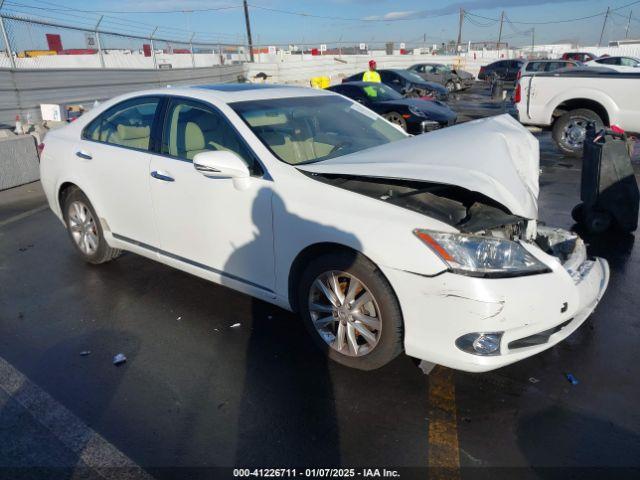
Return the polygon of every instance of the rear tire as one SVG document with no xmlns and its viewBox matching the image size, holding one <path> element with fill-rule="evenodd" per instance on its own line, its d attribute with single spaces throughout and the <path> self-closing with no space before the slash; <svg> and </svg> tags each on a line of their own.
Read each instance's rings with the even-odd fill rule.
<svg viewBox="0 0 640 480">
<path fill-rule="evenodd" d="M 345 251 L 321 255 L 310 262 L 300 277 L 297 301 L 300 313 L 307 328 L 317 346 L 325 352 L 329 358 L 348 367 L 364 370 L 372 370 L 382 367 L 394 359 L 403 349 L 403 323 L 401 310 L 393 289 L 379 269 L 370 261 L 360 254 Z M 329 289 L 334 301 L 328 297 L 324 289 Z M 335 296 L 336 288 L 340 293 Z"/>
<path fill-rule="evenodd" d="M 99 218 L 87 197 L 80 189 L 74 187 L 67 191 L 62 202 L 63 215 L 69 236 L 76 251 L 86 262 L 93 264 L 100 264 L 113 260 L 121 254 L 121 250 L 111 248 L 105 240 Z"/>
<path fill-rule="evenodd" d="M 560 150 L 567 155 L 578 158 L 582 157 L 583 151 L 583 144 L 586 133 L 586 127 L 588 122 L 595 122 L 596 126 L 596 130 L 603 128 L 604 124 L 600 116 L 591 110 L 587 109 L 577 109 L 565 113 L 554 122 L 552 133 L 553 139 Z"/>
</svg>

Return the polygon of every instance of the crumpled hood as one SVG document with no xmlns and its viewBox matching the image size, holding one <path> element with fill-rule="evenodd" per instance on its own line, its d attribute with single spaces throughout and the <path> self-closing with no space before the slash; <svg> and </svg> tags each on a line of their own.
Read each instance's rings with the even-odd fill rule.
<svg viewBox="0 0 640 480">
<path fill-rule="evenodd" d="M 299 169 L 307 172 L 422 181 L 454 185 L 483 194 L 506 207 L 512 214 L 531 219 L 537 219 L 538 213 L 537 203 L 539 191 L 539 142 L 531 133 L 507 114 L 475 121 L 390 143 L 381 146 L 307 165 L 298 165 Z"/>
</svg>

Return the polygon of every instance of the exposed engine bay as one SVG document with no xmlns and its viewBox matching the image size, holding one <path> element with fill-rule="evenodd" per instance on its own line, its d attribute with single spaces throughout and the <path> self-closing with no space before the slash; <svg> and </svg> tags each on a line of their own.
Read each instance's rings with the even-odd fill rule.
<svg viewBox="0 0 640 480">
<path fill-rule="evenodd" d="M 565 230 L 540 226 L 536 220 L 532 220 L 511 214 L 504 206 L 484 195 L 458 186 L 427 182 L 325 174 L 310 174 L 314 179 L 414 211 L 431 217 L 456 228 L 463 233 L 513 240 L 533 242 L 545 252 L 559 259 L 570 272 L 586 260 L 586 250 L 582 241 L 578 236 Z"/>
</svg>

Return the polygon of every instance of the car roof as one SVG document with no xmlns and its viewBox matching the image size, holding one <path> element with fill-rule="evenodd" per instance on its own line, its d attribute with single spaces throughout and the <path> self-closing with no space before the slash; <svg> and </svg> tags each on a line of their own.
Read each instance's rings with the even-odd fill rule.
<svg viewBox="0 0 640 480">
<path fill-rule="evenodd" d="M 532 60 L 528 60 L 524 62 L 525 64 L 532 63 L 541 63 L 560 62 L 570 62 L 577 63 L 577 61 L 576 60 L 568 59 L 536 59 Z"/>
<path fill-rule="evenodd" d="M 413 81 L 418 82 L 418 79 L 413 78 L 416 74 L 405 69 L 382 69 L 377 71 L 380 71 L 378 72 L 384 71 L 391 72 L 399 75 L 404 77 L 407 76 Z"/>
<path fill-rule="evenodd" d="M 615 58 L 629 58 L 634 60 L 638 60 L 638 57 L 635 57 L 631 55 L 612 55 L 608 56 L 602 56 L 595 59 L 593 61 L 608 59 Z"/>
<path fill-rule="evenodd" d="M 232 103 L 246 101 L 280 98 L 316 96 L 323 95 L 333 95 L 333 93 L 318 89 L 314 89 L 307 87 L 276 84 L 227 83 L 229 84 L 218 84 L 196 85 L 187 87 L 192 93 L 194 90 L 214 96 L 218 100 L 227 103 Z M 179 90 L 184 90 L 182 88 L 175 89 L 177 95 Z"/>
<path fill-rule="evenodd" d="M 381 84 L 377 82 L 373 82 L 353 81 L 348 81 L 350 82 L 345 82 L 341 84 L 335 85 L 333 86 L 345 85 L 349 85 L 361 87 L 372 86 L 379 85 Z"/>
<path fill-rule="evenodd" d="M 339 94 L 326 90 L 314 89 L 307 87 L 270 84 L 266 85 L 258 84 L 221 84 L 219 85 L 170 86 L 161 88 L 135 91 L 115 97 L 104 103 L 114 106 L 117 102 L 136 97 L 162 95 L 185 97 L 208 101 L 230 104 L 238 102 L 301 97 L 314 97 L 326 95 L 335 96 Z"/>
</svg>

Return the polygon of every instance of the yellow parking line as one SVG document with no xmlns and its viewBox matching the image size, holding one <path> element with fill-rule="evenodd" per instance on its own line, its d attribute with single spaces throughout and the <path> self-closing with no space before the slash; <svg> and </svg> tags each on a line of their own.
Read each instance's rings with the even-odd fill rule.
<svg viewBox="0 0 640 480">
<path fill-rule="evenodd" d="M 455 390 L 453 379 L 453 370 L 438 365 L 429 375 L 429 402 L 428 463 L 430 470 L 429 479 L 447 479 L 460 480 L 460 463 L 456 413 Z"/>
</svg>

